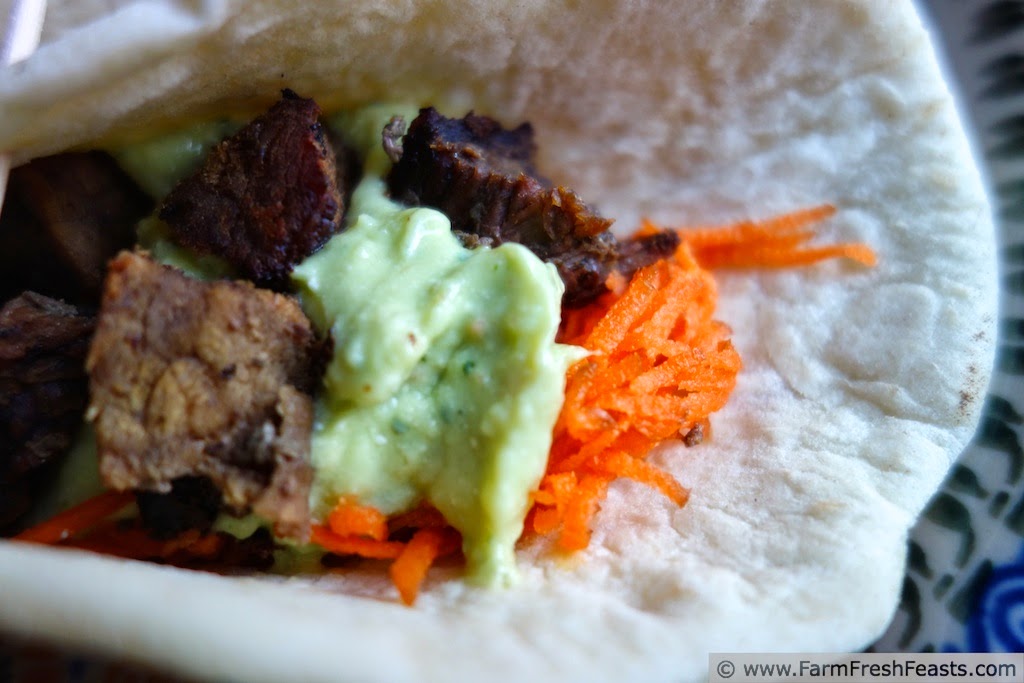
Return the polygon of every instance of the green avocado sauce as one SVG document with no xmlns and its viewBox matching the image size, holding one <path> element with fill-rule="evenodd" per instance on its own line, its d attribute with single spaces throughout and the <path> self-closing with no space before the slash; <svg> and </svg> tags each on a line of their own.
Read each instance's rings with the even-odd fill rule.
<svg viewBox="0 0 1024 683">
<path fill-rule="evenodd" d="M 325 375 L 325 390 L 318 401 L 312 453 L 316 475 L 312 493 L 313 515 L 326 514 L 341 496 L 352 496 L 389 514 L 409 509 L 424 500 L 434 505 L 461 534 L 470 576 L 487 585 L 505 584 L 514 576 L 514 547 L 529 505 L 529 492 L 537 485 L 545 467 L 553 423 L 561 406 L 565 370 L 578 355 L 574 349 L 553 343 L 559 320 L 562 285 L 555 270 L 519 244 L 471 251 L 462 247 L 451 231 L 447 217 L 434 210 L 402 208 L 384 197 L 382 179 L 366 177 L 353 196 L 354 224 L 294 270 L 293 277 L 314 322 L 333 337 L 336 350 Z"/>
<path fill-rule="evenodd" d="M 303 308 L 322 334 L 331 334 L 335 347 L 317 403 L 311 453 L 315 474 L 310 503 L 315 518 L 323 519 L 342 496 L 352 497 L 391 515 L 426 502 L 436 507 L 462 535 L 468 577 L 486 586 L 506 585 L 515 578 L 514 548 L 529 506 L 529 495 L 544 473 L 553 425 L 562 403 L 565 370 L 583 351 L 555 343 L 563 286 L 555 270 L 519 244 L 469 250 L 460 245 L 444 215 L 431 209 L 403 207 L 387 199 L 383 177 L 390 163 L 380 147 L 380 133 L 392 110 L 412 119 L 415 109 L 377 106 L 335 116 L 330 121 L 365 157 L 365 176 L 352 197 L 347 228 L 297 267 L 292 274 Z M 217 123 L 116 154 L 144 187 L 165 193 L 200 162 L 208 148 L 224 135 Z M 171 243 L 158 219 L 152 217 L 140 225 L 140 241 L 158 258 L 205 279 L 226 274 L 223 263 L 199 259 Z M 226 522 L 217 528 L 247 533 L 253 522 Z"/>
<path fill-rule="evenodd" d="M 40 500 L 33 508 L 28 524 L 38 523 L 58 513 L 101 493 L 105 490 L 99 474 L 96 440 L 92 427 L 88 422 L 83 422 L 69 451 L 63 461 L 53 483 L 47 487 Z"/>
<path fill-rule="evenodd" d="M 156 199 L 161 199 L 168 195 L 176 184 L 200 166 L 213 146 L 242 127 L 241 121 L 219 120 L 197 124 L 147 140 L 108 150 L 125 172 L 132 176 L 142 189 Z"/>
<path fill-rule="evenodd" d="M 108 150 L 125 172 L 129 174 L 142 189 L 158 202 L 167 196 L 177 183 L 199 168 L 211 149 L 221 140 L 237 131 L 242 124 L 231 119 L 197 124 L 156 138 Z M 235 276 L 234 271 L 228 263 L 213 255 L 195 253 L 175 243 L 169 236 L 169 229 L 155 213 L 140 221 L 136 227 L 138 244 L 159 262 L 176 267 L 198 279 L 211 280 Z"/>
</svg>

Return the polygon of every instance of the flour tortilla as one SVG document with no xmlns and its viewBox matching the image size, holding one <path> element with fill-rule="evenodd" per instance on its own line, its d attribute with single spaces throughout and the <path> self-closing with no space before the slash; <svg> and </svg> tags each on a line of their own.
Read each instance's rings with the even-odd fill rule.
<svg viewBox="0 0 1024 683">
<path fill-rule="evenodd" d="M 512 124 L 528 119 L 536 125 L 544 171 L 575 188 L 627 231 L 644 215 L 678 226 L 757 218 L 831 201 L 840 211 L 822 227 L 821 242 L 865 241 L 879 253 L 880 265 L 870 270 L 838 262 L 778 273 L 722 273 L 720 317 L 730 324 L 746 364 L 733 399 L 714 419 L 714 439 L 693 449 L 667 446 L 653 456 L 694 492 L 683 510 L 643 486 L 620 481 L 601 508 L 591 547 L 569 560 L 554 557 L 542 541 L 520 551 L 522 581 L 509 591 L 483 591 L 463 585 L 454 569 L 434 572 L 414 609 L 401 608 L 384 577 L 360 573 L 305 580 L 232 579 L 58 550 L 0 542 L 0 630 L 133 659 L 197 677 L 239 681 L 698 680 L 706 675 L 709 651 L 839 651 L 863 647 L 883 630 L 896 606 L 904 568 L 906 532 L 974 430 L 992 362 L 996 288 L 993 224 L 984 190 L 926 32 L 912 4 L 901 2 L 566 2 L 382 2 L 312 3 L 219 1 L 122 3 L 51 1 L 44 44 L 30 60 L 0 74 L 0 146 L 21 160 L 71 147 L 88 146 L 227 109 L 262 107 L 285 85 L 332 108 L 396 99 L 436 104 L 455 114 L 472 107 Z"/>
</svg>

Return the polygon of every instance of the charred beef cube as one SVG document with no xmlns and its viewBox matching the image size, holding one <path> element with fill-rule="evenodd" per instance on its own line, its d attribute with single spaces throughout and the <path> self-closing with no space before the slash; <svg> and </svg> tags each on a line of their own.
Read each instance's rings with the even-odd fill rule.
<svg viewBox="0 0 1024 683">
<path fill-rule="evenodd" d="M 309 460 L 312 408 L 311 396 L 317 345 L 310 323 L 293 299 L 241 282 L 201 282 L 139 254 L 124 252 L 111 262 L 94 341 L 86 361 L 90 379 L 89 419 L 95 423 L 101 476 L 109 488 L 170 493 L 174 481 L 182 477 L 206 477 L 219 489 L 225 506 L 237 515 L 251 511 L 274 523 L 278 535 L 305 539 L 309 525 L 308 495 L 313 473 Z"/>
<path fill-rule="evenodd" d="M 671 257 L 675 252 L 680 243 L 679 235 L 675 231 L 667 230 L 638 236 L 619 242 L 618 247 L 618 257 L 615 265 L 616 269 L 628 277 L 632 276 L 637 270 L 652 264 L 659 260 Z"/>
<path fill-rule="evenodd" d="M 274 565 L 274 551 L 278 546 L 267 528 L 260 528 L 247 538 L 240 539 L 223 532 L 216 532 L 217 544 L 213 553 L 208 555 L 198 555 L 188 551 L 173 554 L 166 558 L 155 558 L 162 562 L 184 568 L 222 573 L 232 575 L 249 570 L 268 570 Z"/>
<path fill-rule="evenodd" d="M 209 478 L 188 476 L 171 481 L 171 490 L 167 493 L 159 493 L 151 491 L 137 491 L 136 500 L 142 523 L 152 537 L 162 539 L 172 538 L 186 531 L 195 530 L 205 533 L 211 529 L 221 509 L 221 493 Z"/>
<path fill-rule="evenodd" d="M 0 296 L 5 301 L 28 289 L 74 303 L 95 306 L 99 299 L 107 261 L 122 249 L 129 248 L 135 241 L 134 224 L 153 209 L 153 203 L 108 155 L 98 152 L 64 154 L 37 159 L 12 171 L 0 220 Z"/>
<path fill-rule="evenodd" d="M 566 286 L 564 304 L 580 306 L 604 291 L 604 283 L 616 260 L 616 241 L 608 230 L 611 222 L 590 209 L 571 189 L 554 186 L 537 172 L 533 160 L 536 151 L 532 127 L 525 123 L 513 130 L 506 130 L 491 118 L 470 114 L 462 119 L 448 119 L 432 108 L 425 108 L 412 123 L 399 146 L 395 126 L 387 127 L 384 138 L 385 147 L 392 159 L 398 159 L 388 177 L 389 191 L 398 201 L 437 208 L 450 218 L 453 228 L 467 246 L 494 245 L 515 241 L 528 247 L 541 258 L 555 264 Z"/>
<path fill-rule="evenodd" d="M 320 248 L 339 228 L 343 211 L 343 191 L 339 189 L 335 154 L 318 119 L 320 110 L 316 103 L 285 90 L 284 99 L 213 149 L 199 171 L 179 183 L 164 202 L 159 215 L 170 227 L 173 240 L 200 253 L 217 255 L 235 266 L 242 275 L 264 286 L 283 287 L 293 266 Z"/>
<path fill-rule="evenodd" d="M 220 553 L 210 561 L 216 567 L 223 568 L 225 572 L 230 573 L 237 572 L 241 569 L 268 570 L 274 563 L 274 551 L 277 546 L 271 534 L 265 529 L 261 528 L 245 539 L 238 539 L 227 534 L 222 533 L 224 544 Z"/>
<path fill-rule="evenodd" d="M 137 491 L 136 495 L 141 527 L 150 538 L 161 540 L 180 538 L 184 534 L 197 531 L 203 534 L 209 534 L 222 508 L 222 495 L 209 478 L 186 476 L 174 480 L 170 492 Z M 152 559 L 187 568 L 233 572 L 246 569 L 268 569 L 273 565 L 276 543 L 267 529 L 261 527 L 249 537 L 242 539 L 223 532 L 212 532 L 218 536 L 215 553 L 199 556 L 186 552 Z"/>
<path fill-rule="evenodd" d="M 95 324 L 93 316 L 71 305 L 31 292 L 9 301 L 0 311 L 0 528 L 6 528 L 28 509 L 40 475 L 54 467 L 69 449 L 82 421 L 88 395 L 85 359 Z"/>
<path fill-rule="evenodd" d="M 555 265 L 565 286 L 563 305 L 573 307 L 584 306 L 606 290 L 606 280 L 613 269 L 630 277 L 636 270 L 673 254 L 680 241 L 675 232 L 663 232 L 619 242 L 609 230 L 611 222 L 587 207 L 577 194 L 565 187 L 556 187 L 537 172 L 533 162 L 536 151 L 532 128 L 527 122 L 512 130 L 503 129 L 497 121 L 471 113 L 462 119 L 448 119 L 432 108 L 422 109 L 405 135 L 398 119 L 387 124 L 382 135 L 384 149 L 394 163 L 388 178 L 389 192 L 399 201 L 436 208 L 448 215 L 455 233 L 467 247 L 494 246 L 515 241 L 530 248 L 537 256 Z"/>
<path fill-rule="evenodd" d="M 338 219 L 339 223 L 338 230 L 344 225 L 345 213 L 345 208 L 351 205 L 352 194 L 362 178 L 365 159 L 353 144 L 348 141 L 342 131 L 329 127 L 325 128 L 329 147 L 334 151 L 335 174 L 341 201 Z"/>
</svg>

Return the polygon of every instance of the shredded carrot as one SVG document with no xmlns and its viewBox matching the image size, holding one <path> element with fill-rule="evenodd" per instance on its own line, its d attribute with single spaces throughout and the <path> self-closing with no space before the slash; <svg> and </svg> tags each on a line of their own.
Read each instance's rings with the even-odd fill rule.
<svg viewBox="0 0 1024 683">
<path fill-rule="evenodd" d="M 808 226 L 832 216 L 836 210 L 830 204 L 793 212 L 761 222 L 745 221 L 726 226 L 705 228 L 686 228 L 678 230 L 679 235 L 690 247 L 697 261 L 705 268 L 778 268 L 810 265 L 830 258 L 847 258 L 868 266 L 874 266 L 878 258 L 867 245 L 848 243 L 809 248 L 804 244 L 816 235 Z M 658 229 L 650 223 L 645 223 L 644 230 Z"/>
<path fill-rule="evenodd" d="M 217 533 L 202 533 L 197 530 L 189 530 L 167 540 L 156 540 L 135 521 L 111 518 L 134 501 L 134 494 L 130 492 L 106 491 L 16 535 L 14 540 L 76 548 L 127 559 L 152 560 L 187 566 L 206 560 L 214 560 L 224 547 L 224 537 Z"/>
<path fill-rule="evenodd" d="M 388 534 L 387 516 L 375 508 L 357 503 L 343 497 L 328 516 L 328 527 L 339 536 L 364 536 L 378 541 L 386 539 Z"/>
<path fill-rule="evenodd" d="M 100 525 L 90 532 L 67 540 L 63 545 L 128 559 L 153 560 L 165 558 L 166 542 L 154 539 L 142 529 L 135 526 L 123 527 L 115 523 L 108 522 Z"/>
<path fill-rule="evenodd" d="M 611 482 L 622 476 L 650 485 L 680 506 L 686 503 L 690 492 L 670 474 L 645 460 L 649 452 L 662 441 L 685 437 L 696 429 L 702 436 L 710 433 L 709 415 L 723 408 L 733 389 L 742 363 L 730 340 L 730 328 L 713 318 L 718 298 L 714 281 L 707 269 L 727 267 L 794 267 L 843 256 L 869 266 L 876 264 L 875 254 L 864 244 L 843 244 L 814 247 L 805 245 L 816 233 L 810 226 L 835 214 L 835 207 L 823 205 L 758 222 L 747 221 L 723 227 L 679 229 L 681 244 L 673 259 L 662 260 L 637 272 L 627 284 L 620 277 L 607 282 L 609 291 L 585 308 L 564 311 L 558 339 L 593 351 L 568 371 L 563 407 L 555 428 L 547 472 L 534 496 L 526 528 L 540 534 L 560 530 L 558 544 L 565 550 L 581 549 L 589 543 L 590 524 Z M 651 222 L 644 222 L 637 235 L 650 235 L 662 230 Z"/>
<path fill-rule="evenodd" d="M 601 499 L 606 495 L 608 486 L 614 477 L 609 475 L 597 474 L 586 474 L 581 478 L 577 487 L 572 491 L 564 502 L 564 511 L 562 515 L 562 528 L 558 543 L 565 550 L 581 550 L 589 544 L 591 532 L 590 522 L 596 513 Z"/>
<path fill-rule="evenodd" d="M 436 558 L 456 552 L 460 546 L 460 536 L 434 507 L 423 505 L 389 519 L 378 510 L 342 498 L 328 517 L 329 526 L 313 525 L 311 540 L 331 553 L 377 559 L 393 559 L 389 574 L 403 602 L 408 605 L 412 604 L 427 573 Z M 407 541 L 394 539 L 403 538 L 410 529 L 412 534 Z"/>
<path fill-rule="evenodd" d="M 206 559 L 215 557 L 223 549 L 225 538 L 222 534 L 216 533 L 208 533 L 200 535 L 181 549 L 188 555 L 195 558 L 202 558 Z"/>
<path fill-rule="evenodd" d="M 584 309 L 565 311 L 561 340 L 574 342 L 594 352 L 569 370 L 564 404 L 555 428 L 548 472 L 534 496 L 535 509 L 529 521 L 534 532 L 547 533 L 560 526 L 559 544 L 566 550 L 580 549 L 589 543 L 589 525 L 612 480 L 624 476 L 652 485 L 681 506 L 689 494 L 671 475 L 646 462 L 647 455 L 658 442 L 684 434 L 724 405 L 734 385 L 741 361 L 729 341 L 728 329 L 713 319 L 716 292 L 712 276 L 698 266 L 684 243 L 675 259 L 662 260 L 637 272 L 621 293 L 611 292 Z"/>
<path fill-rule="evenodd" d="M 58 514 L 51 518 L 18 534 L 13 538 L 23 541 L 46 544 L 55 544 L 77 535 L 91 528 L 129 505 L 134 499 L 134 494 L 127 492 L 106 491 Z"/>
<path fill-rule="evenodd" d="M 389 574 L 405 605 L 413 605 L 428 570 L 438 556 L 453 552 L 457 547 L 457 537 L 452 534 L 449 529 L 428 527 L 417 530 L 389 569 Z"/>
<path fill-rule="evenodd" d="M 203 533 L 195 529 L 186 531 L 166 540 L 155 539 L 137 523 L 124 524 L 116 521 L 107 521 L 85 534 L 68 540 L 63 545 L 128 559 L 161 561 L 184 566 L 194 566 L 201 562 L 214 559 L 224 546 L 225 540 L 220 533 Z"/>
<path fill-rule="evenodd" d="M 378 559 L 395 559 L 401 554 L 404 544 L 400 542 L 373 539 L 362 536 L 340 536 L 324 526 L 314 525 L 312 529 L 311 540 L 330 552 L 341 555 L 358 555 L 364 557 Z"/>
</svg>

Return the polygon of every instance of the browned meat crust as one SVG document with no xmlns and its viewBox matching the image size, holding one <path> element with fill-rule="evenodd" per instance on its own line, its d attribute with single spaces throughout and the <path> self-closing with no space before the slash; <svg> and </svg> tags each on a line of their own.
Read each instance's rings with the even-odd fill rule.
<svg viewBox="0 0 1024 683">
<path fill-rule="evenodd" d="M 615 257 L 615 243 L 607 229 L 612 222 L 589 209 L 575 193 L 565 187 L 554 187 L 536 172 L 533 162 L 535 147 L 532 128 L 527 122 L 510 131 L 490 118 L 471 114 L 462 119 L 448 119 L 432 108 L 425 108 L 412 123 L 400 146 L 401 156 L 388 176 L 389 190 L 398 201 L 437 208 L 450 218 L 453 228 L 467 246 L 494 245 L 512 241 L 526 245 L 540 257 L 555 264 L 567 287 L 563 302 L 569 305 L 585 303 L 601 292 Z M 391 125 L 389 152 L 394 158 L 399 152 Z"/>
<path fill-rule="evenodd" d="M 78 547 L 115 556 L 148 561 L 184 568 L 222 573 L 231 575 L 244 574 L 251 570 L 267 570 L 274 564 L 274 551 L 278 546 L 269 530 L 261 527 L 248 537 L 241 539 L 221 531 L 205 532 L 195 529 L 187 529 L 180 534 L 163 538 L 156 537 L 152 530 L 144 527 L 137 518 L 105 522 L 61 544 L 70 547 Z"/>
<path fill-rule="evenodd" d="M 344 192 L 339 186 L 334 152 L 318 119 L 320 110 L 313 100 L 301 98 L 289 91 L 270 109 L 214 148 L 199 171 L 179 183 L 166 199 L 159 215 L 170 226 L 174 240 L 200 253 L 218 255 L 233 264 L 243 276 L 261 285 L 283 287 L 293 266 L 320 248 L 341 226 Z"/>
<path fill-rule="evenodd" d="M 629 259 L 619 264 L 619 243 L 608 230 L 611 221 L 596 214 L 569 188 L 552 186 L 534 167 L 535 147 L 532 128 L 527 122 L 512 130 L 503 129 L 495 120 L 471 113 L 462 119 L 448 119 L 432 108 L 423 109 L 399 142 L 400 129 L 393 120 L 383 131 L 383 145 L 395 163 L 388 177 L 389 190 L 398 201 L 437 208 L 449 216 L 453 229 L 467 246 L 494 246 L 507 242 L 519 242 L 556 267 L 565 285 L 564 306 L 581 306 L 605 291 L 605 281 L 614 267 L 630 274 L 638 267 L 672 253 L 679 240 L 674 234 L 634 243 L 629 247 Z"/>
<path fill-rule="evenodd" d="M 269 531 L 261 528 L 245 539 L 237 539 L 225 533 L 219 533 L 223 539 L 222 548 L 218 554 L 206 560 L 206 565 L 200 565 L 195 568 L 228 573 L 235 573 L 241 569 L 268 570 L 274 563 L 273 551 L 277 546 Z"/>
<path fill-rule="evenodd" d="M 209 478 L 188 476 L 173 480 L 171 492 L 138 491 L 136 495 L 141 529 L 151 538 L 162 540 L 180 539 L 187 533 L 209 534 L 222 508 L 222 495 Z M 267 529 L 261 527 L 249 537 L 240 539 L 223 532 L 215 532 L 218 537 L 215 553 L 199 555 L 186 551 L 163 557 L 143 558 L 195 569 L 235 572 L 245 569 L 269 569 L 274 563 L 273 551 L 277 545 Z"/>
<path fill-rule="evenodd" d="M 627 239 L 618 243 L 618 255 L 615 265 L 616 269 L 628 277 L 638 270 L 659 260 L 673 256 L 680 243 L 680 239 L 676 231 L 662 231 Z"/>
<path fill-rule="evenodd" d="M 341 131 L 328 127 L 324 129 L 327 136 L 328 143 L 335 155 L 335 170 L 337 183 L 342 200 L 339 215 L 339 230 L 344 226 L 344 209 L 351 205 L 352 194 L 362 177 L 365 159 L 361 156 L 353 145 L 349 144 Z"/>
<path fill-rule="evenodd" d="M 153 203 L 117 165 L 108 155 L 98 152 L 64 154 L 37 159 L 12 171 L 0 221 L 0 300 L 6 300 L 28 289 L 74 303 L 93 305 L 98 303 L 107 261 L 122 249 L 129 248 L 135 241 L 134 224 L 153 209 Z"/>
<path fill-rule="evenodd" d="M 274 523 L 277 535 L 305 539 L 309 525 L 308 493 L 313 474 L 309 460 L 312 408 L 311 390 L 316 343 L 309 321 L 293 299 L 240 282 L 200 282 L 138 254 L 124 252 L 110 263 L 97 330 L 87 361 L 90 378 L 90 419 L 95 423 L 101 476 L 110 489 L 170 492 L 173 480 L 187 476 L 207 476 L 220 491 L 228 508 L 240 514 L 250 510 Z"/>
<path fill-rule="evenodd" d="M 87 400 L 87 379 L 84 362 L 95 323 L 94 316 L 62 302 L 29 292 L 9 301 L 0 311 L 0 528 L 5 528 L 28 509 L 38 475 L 63 458 L 81 424 Z"/>
<path fill-rule="evenodd" d="M 139 491 L 136 495 L 136 500 L 143 527 L 155 538 L 165 539 L 174 537 L 186 531 L 197 530 L 204 533 L 210 530 L 221 509 L 221 494 L 212 481 L 204 477 L 185 476 L 172 481 L 170 492 L 162 493 L 150 491 Z"/>
</svg>

